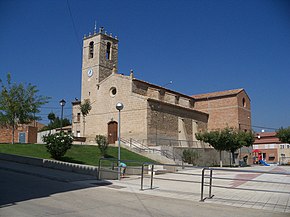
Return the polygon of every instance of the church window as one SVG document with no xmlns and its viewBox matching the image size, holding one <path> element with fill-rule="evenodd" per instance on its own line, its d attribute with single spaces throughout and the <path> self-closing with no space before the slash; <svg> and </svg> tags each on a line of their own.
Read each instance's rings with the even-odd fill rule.
<svg viewBox="0 0 290 217">
<path fill-rule="evenodd" d="M 93 58 L 94 52 L 94 42 L 93 41 L 89 43 L 89 58 Z"/>
<path fill-rule="evenodd" d="M 175 96 L 175 104 L 179 104 L 179 102 L 180 96 Z"/>
<path fill-rule="evenodd" d="M 77 113 L 77 122 L 80 122 L 80 113 Z"/>
<path fill-rule="evenodd" d="M 242 100 L 242 103 L 243 107 L 246 107 L 246 101 L 244 97 Z"/>
<path fill-rule="evenodd" d="M 194 100 L 190 99 L 192 100 L 189 100 L 189 106 L 190 108 L 194 108 Z"/>
<path fill-rule="evenodd" d="M 158 90 L 159 94 L 159 100 L 164 100 L 165 92 L 163 89 L 159 89 L 161 90 Z"/>
<path fill-rule="evenodd" d="M 109 42 L 107 43 L 106 54 L 106 58 L 107 60 L 111 60 L 111 43 Z"/>
<path fill-rule="evenodd" d="M 113 86 L 110 90 L 110 96 L 113 97 L 117 94 L 117 89 L 114 87 Z"/>
</svg>

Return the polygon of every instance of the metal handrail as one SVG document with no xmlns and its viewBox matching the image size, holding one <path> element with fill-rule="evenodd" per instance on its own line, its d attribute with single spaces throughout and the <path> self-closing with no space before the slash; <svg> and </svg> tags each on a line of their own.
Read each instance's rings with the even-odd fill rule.
<svg viewBox="0 0 290 217">
<path fill-rule="evenodd" d="M 140 190 L 142 191 L 144 190 L 143 186 L 144 180 L 144 166 L 146 165 L 150 166 L 148 165 L 151 165 L 151 170 L 150 181 L 151 179 L 150 184 L 150 189 L 153 189 L 153 180 L 154 168 L 154 164 L 147 163 L 143 163 L 142 165 L 141 174 L 141 186 Z"/>
<path fill-rule="evenodd" d="M 204 202 L 206 199 L 210 199 L 214 197 L 212 193 L 212 187 L 220 188 L 224 188 L 242 190 L 252 190 L 257 191 L 279 193 L 283 193 L 290 194 L 290 192 L 276 191 L 271 191 L 259 189 L 239 188 L 227 187 L 215 185 L 214 187 L 212 184 L 212 180 L 214 179 L 233 180 L 239 180 L 253 182 L 266 182 L 266 181 L 258 180 L 240 179 L 229 178 L 225 178 L 213 177 L 213 171 L 223 171 L 230 172 L 249 173 L 267 174 L 280 175 L 290 175 L 290 173 L 288 172 L 282 172 L 262 171 L 242 170 L 231 169 L 223 168 L 212 168 L 206 167 L 208 168 L 203 168 L 202 172 L 201 189 L 201 197 L 200 202 Z M 267 183 L 276 184 L 283 184 L 290 185 L 290 183 L 281 182 L 273 181 L 267 181 L 267 182 Z M 206 186 L 210 187 L 209 188 L 208 197 L 204 197 L 204 187 Z M 210 180 L 209 185 L 205 184 L 205 178 L 209 178 Z M 210 175 L 206 177 L 205 172 L 206 170 L 210 171 Z"/>
<path fill-rule="evenodd" d="M 102 163 L 102 161 L 109 161 L 114 163 L 114 162 L 118 163 L 118 159 L 116 158 L 101 158 L 99 159 L 98 170 L 98 174 L 97 176 L 99 181 L 101 179 L 100 174 L 101 176 L 100 171 L 104 171 L 101 169 Z M 140 166 L 143 165 L 144 162 L 131 160 L 122 160 L 122 162 L 127 163 L 136 163 L 140 165 Z M 119 173 L 116 171 L 112 170 L 113 173 Z"/>
<path fill-rule="evenodd" d="M 137 150 L 139 153 L 143 151 L 143 152 L 147 152 L 160 153 L 160 155 L 165 156 L 165 157 L 170 159 L 175 160 L 175 155 L 179 155 L 180 154 L 175 154 L 172 152 L 168 150 L 160 150 L 152 148 L 149 147 L 144 145 L 138 141 L 131 138 L 130 141 L 122 138 L 121 137 L 121 141 L 125 143 L 130 144 L 130 147 Z M 134 145 L 131 141 L 132 141 L 135 143 Z M 138 145 L 136 145 L 137 142 Z M 138 146 L 139 145 L 141 146 Z"/>
<path fill-rule="evenodd" d="M 144 180 L 144 166 L 151 166 L 150 181 L 150 188 L 152 191 L 153 187 L 153 181 L 155 176 L 154 175 L 154 166 L 172 166 L 177 167 L 188 168 L 203 169 L 204 167 L 195 166 L 191 166 L 183 165 L 182 166 L 177 164 L 166 164 L 150 163 L 146 162 L 142 164 L 141 181 L 141 185 L 140 190 L 144 191 L 143 182 L 144 184 L 143 178 Z M 164 179 L 162 180 L 174 181 L 187 182 L 189 181 L 183 180 L 171 179 Z M 199 176 L 201 175 L 192 174 L 188 173 L 184 173 L 181 175 L 188 175 Z M 196 183 L 198 182 L 192 181 L 190 182 L 194 183 Z M 156 178 L 154 179 L 159 179 L 161 180 L 162 178 Z M 173 171 L 172 173 L 174 173 Z M 200 183 L 199 181 L 198 183 Z"/>
<path fill-rule="evenodd" d="M 233 181 L 234 180 L 242 181 L 259 182 L 274 184 L 281 184 L 290 185 L 290 183 L 285 182 L 271 181 L 255 180 L 247 179 L 233 178 L 213 177 L 213 170 L 220 171 L 232 172 L 245 173 L 254 173 L 263 174 L 282 175 L 286 175 L 290 176 L 290 172 L 284 172 L 264 171 L 242 170 L 222 168 L 203 167 L 193 166 L 184 166 L 184 168 L 188 167 L 189 168 L 202 169 L 201 175 L 194 174 L 188 173 L 178 173 L 181 175 L 186 175 L 201 176 L 201 181 L 185 180 L 178 179 L 156 178 L 153 171 L 154 169 L 154 165 L 173 166 L 180 167 L 180 165 L 172 164 L 158 164 L 145 163 L 142 164 L 141 181 L 141 185 L 140 190 L 144 191 L 144 165 L 148 166 L 151 165 L 150 182 L 150 187 L 149 189 L 153 190 L 153 185 L 154 179 L 171 181 L 184 182 L 197 183 L 201 183 L 201 197 L 200 201 L 203 202 L 207 199 L 210 199 L 214 197 L 212 193 L 213 187 L 218 188 L 232 189 L 252 191 L 270 192 L 275 193 L 279 193 L 290 194 L 290 192 L 273 190 L 260 189 L 246 188 L 228 187 L 220 185 L 213 185 L 213 179 L 229 180 Z M 205 186 L 209 187 L 208 192 L 208 196 L 204 198 L 204 190 Z M 204 173 L 209 170 L 209 174 Z M 205 182 L 205 179 L 209 179 L 209 181 Z"/>
</svg>

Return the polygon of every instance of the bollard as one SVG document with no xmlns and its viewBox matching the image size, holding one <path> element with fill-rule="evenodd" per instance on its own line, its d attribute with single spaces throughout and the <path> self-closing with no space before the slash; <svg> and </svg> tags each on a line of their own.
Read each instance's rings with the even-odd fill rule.
<svg viewBox="0 0 290 217">
<path fill-rule="evenodd" d="M 154 170 L 154 166 L 152 163 L 151 168 L 151 184 L 150 188 L 153 189 L 153 180 Z"/>
<path fill-rule="evenodd" d="M 210 177 L 209 190 L 209 199 L 210 199 L 214 196 L 211 195 L 212 189 L 212 173 L 213 173 L 211 169 L 210 172 Z"/>
<path fill-rule="evenodd" d="M 143 183 L 144 169 L 144 164 L 142 164 L 141 173 L 141 189 L 139 190 L 143 191 Z"/>
<path fill-rule="evenodd" d="M 204 177 L 205 167 L 202 171 L 202 175 L 201 186 L 201 198 L 200 202 L 204 202 L 203 194 L 204 188 Z"/>
</svg>

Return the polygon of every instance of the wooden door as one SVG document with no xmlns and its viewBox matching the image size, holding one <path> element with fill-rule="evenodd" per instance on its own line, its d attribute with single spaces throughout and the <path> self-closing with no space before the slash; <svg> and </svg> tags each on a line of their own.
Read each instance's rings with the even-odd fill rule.
<svg viewBox="0 0 290 217">
<path fill-rule="evenodd" d="M 109 122 L 108 125 L 108 140 L 109 144 L 114 144 L 115 142 L 116 140 L 117 142 L 118 137 L 118 133 L 117 131 L 118 127 L 118 123 L 114 121 L 113 122 Z"/>
</svg>

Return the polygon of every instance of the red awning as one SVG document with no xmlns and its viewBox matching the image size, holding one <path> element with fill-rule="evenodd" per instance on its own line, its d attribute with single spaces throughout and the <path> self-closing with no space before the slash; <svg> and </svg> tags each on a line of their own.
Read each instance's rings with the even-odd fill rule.
<svg viewBox="0 0 290 217">
<path fill-rule="evenodd" d="M 258 149 L 255 149 L 251 152 L 257 153 L 262 152 Z"/>
</svg>

